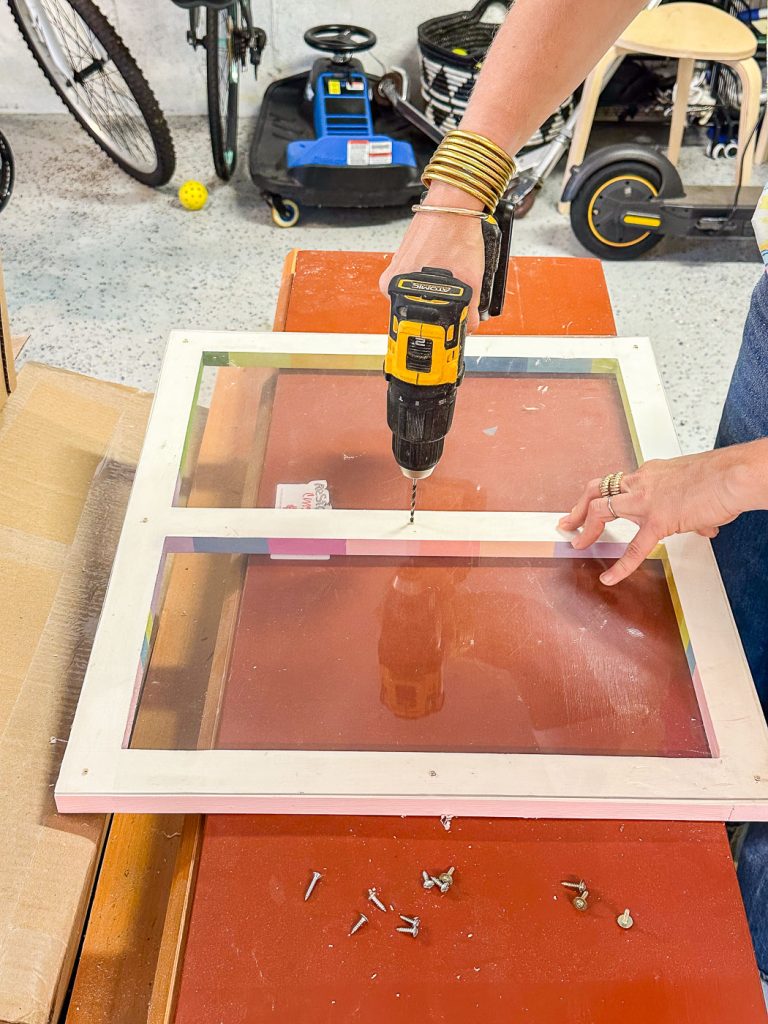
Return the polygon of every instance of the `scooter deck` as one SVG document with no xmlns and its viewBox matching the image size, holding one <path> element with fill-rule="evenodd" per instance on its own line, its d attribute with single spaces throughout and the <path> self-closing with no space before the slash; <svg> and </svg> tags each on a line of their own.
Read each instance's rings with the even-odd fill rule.
<svg viewBox="0 0 768 1024">
<path fill-rule="evenodd" d="M 736 191 L 733 185 L 702 185 L 686 187 L 686 191 L 684 195 L 677 198 L 664 199 L 664 206 L 669 207 L 686 207 L 695 206 L 710 209 L 716 207 L 720 207 L 726 210 L 730 209 L 736 196 Z M 750 219 L 762 191 L 761 186 L 745 186 L 739 190 L 736 216 L 747 215 Z"/>
</svg>

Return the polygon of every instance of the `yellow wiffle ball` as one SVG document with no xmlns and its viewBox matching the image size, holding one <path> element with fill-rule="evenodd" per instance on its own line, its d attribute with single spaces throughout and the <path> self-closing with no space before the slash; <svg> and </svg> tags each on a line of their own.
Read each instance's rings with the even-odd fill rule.
<svg viewBox="0 0 768 1024">
<path fill-rule="evenodd" d="M 200 182 L 195 180 L 189 180 L 182 184 L 178 191 L 178 197 L 181 204 L 185 209 L 196 211 L 203 208 L 208 198 L 208 191 L 204 185 Z"/>
</svg>

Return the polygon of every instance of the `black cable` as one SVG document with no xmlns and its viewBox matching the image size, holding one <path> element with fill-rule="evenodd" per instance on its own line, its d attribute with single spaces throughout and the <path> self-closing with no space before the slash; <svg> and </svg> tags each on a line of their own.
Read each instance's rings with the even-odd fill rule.
<svg viewBox="0 0 768 1024">
<path fill-rule="evenodd" d="M 737 181 L 737 185 L 733 204 L 727 216 L 726 221 L 732 220 L 738 207 L 738 203 L 741 190 L 743 186 L 743 180 L 744 160 L 750 143 L 761 122 L 761 118 L 759 114 L 758 117 L 743 147 L 739 163 L 739 169 Z M 768 116 L 768 110 L 767 110 L 764 116 Z"/>
</svg>

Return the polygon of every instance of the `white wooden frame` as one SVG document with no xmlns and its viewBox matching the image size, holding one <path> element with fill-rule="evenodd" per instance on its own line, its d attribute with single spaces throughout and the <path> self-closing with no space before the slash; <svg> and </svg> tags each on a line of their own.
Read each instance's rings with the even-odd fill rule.
<svg viewBox="0 0 768 1024">
<path fill-rule="evenodd" d="M 670 538 L 665 547 L 695 657 L 693 676 L 713 757 L 681 758 L 526 754 L 130 749 L 127 745 L 147 643 L 147 621 L 164 553 L 174 551 L 392 553 L 424 554 L 565 555 L 572 550 L 555 526 L 564 509 L 541 513 L 420 511 L 412 526 L 401 511 L 188 508 L 173 506 L 188 425 L 204 358 L 215 363 L 275 363 L 307 353 L 335 365 L 379 365 L 386 345 L 384 337 L 283 333 L 217 333 L 176 331 L 171 336 L 78 709 L 56 789 L 56 803 L 60 811 L 388 813 L 708 819 L 768 819 L 768 734 L 709 543 L 696 534 Z M 467 358 L 483 370 L 495 359 L 528 359 L 531 372 L 548 372 L 565 366 L 556 361 L 614 360 L 642 457 L 673 457 L 680 453 L 650 347 L 647 339 L 474 337 L 467 342 Z M 587 555 L 603 557 L 619 554 L 634 531 L 632 524 L 617 520 Z"/>
</svg>

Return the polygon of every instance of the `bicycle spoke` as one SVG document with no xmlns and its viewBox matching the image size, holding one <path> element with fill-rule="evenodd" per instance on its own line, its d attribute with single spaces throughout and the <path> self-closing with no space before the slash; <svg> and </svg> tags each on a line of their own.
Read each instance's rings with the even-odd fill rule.
<svg viewBox="0 0 768 1024">
<path fill-rule="evenodd" d="M 126 81 L 95 35 L 66 0 L 40 0 L 42 12 L 47 19 L 47 29 L 54 35 L 67 66 L 71 71 L 64 83 L 68 100 L 78 113 L 105 142 L 113 150 L 141 170 L 152 171 L 156 165 L 157 158 L 152 135 Z M 90 69 L 90 73 L 79 79 L 74 76 Z"/>
</svg>

